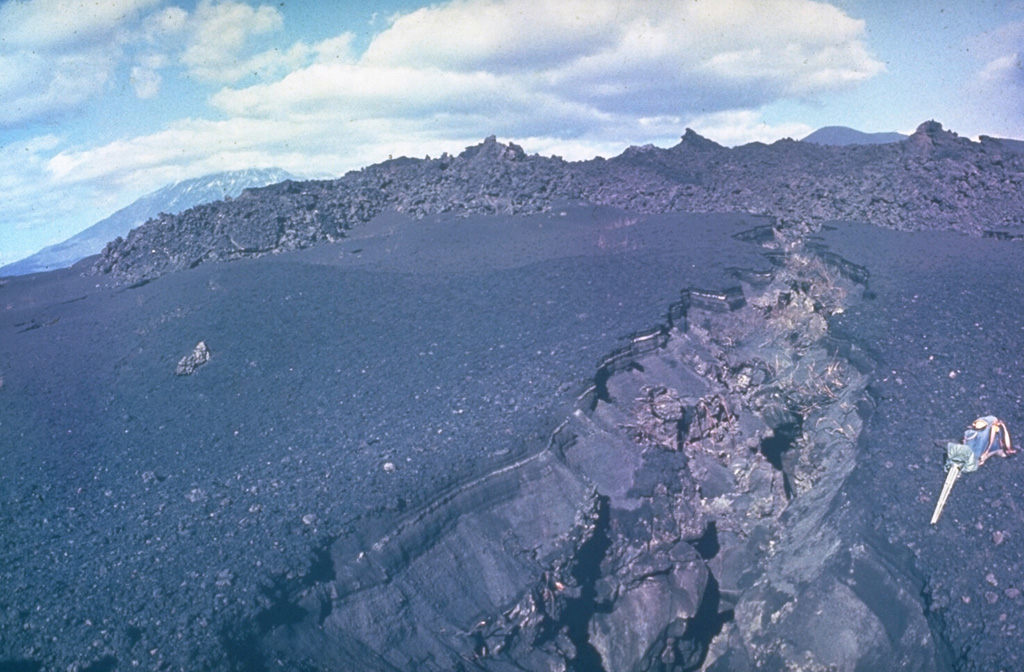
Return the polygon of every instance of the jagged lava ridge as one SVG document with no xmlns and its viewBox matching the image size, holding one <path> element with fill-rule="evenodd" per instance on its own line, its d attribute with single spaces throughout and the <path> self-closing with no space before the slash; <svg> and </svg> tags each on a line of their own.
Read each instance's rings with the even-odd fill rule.
<svg viewBox="0 0 1024 672">
<path fill-rule="evenodd" d="M 982 136 L 978 142 L 963 138 L 930 120 L 904 141 L 885 145 L 823 146 L 786 139 L 767 145 L 759 142 L 729 149 L 687 130 L 680 143 L 671 148 L 631 147 L 618 157 L 577 162 L 526 154 L 519 145 L 498 143 L 494 136 L 454 157 L 391 160 L 327 181 L 288 182 L 246 191 L 237 198 L 199 206 L 178 215 L 159 217 L 107 245 L 93 271 L 127 285 L 210 261 L 249 257 L 301 248 L 345 237 L 346 231 L 389 209 L 419 217 L 437 213 L 472 214 L 525 214 L 543 212 L 566 200 L 614 206 L 640 213 L 681 212 L 746 212 L 802 221 L 853 220 L 901 230 L 955 230 L 976 235 L 989 232 L 1015 236 L 1024 231 L 1024 154 L 1011 142 Z"/>
</svg>

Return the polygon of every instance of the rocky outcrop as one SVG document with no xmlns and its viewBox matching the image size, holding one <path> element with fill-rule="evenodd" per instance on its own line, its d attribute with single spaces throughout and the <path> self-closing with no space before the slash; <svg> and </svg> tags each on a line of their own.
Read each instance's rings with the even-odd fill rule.
<svg viewBox="0 0 1024 672">
<path fill-rule="evenodd" d="M 454 157 L 390 160 L 330 181 L 290 182 L 246 192 L 234 200 L 200 206 L 176 216 L 161 217 L 108 244 L 94 271 L 126 285 L 209 261 L 251 257 L 310 246 L 344 237 L 345 232 L 389 209 L 418 216 L 440 213 L 475 214 L 527 214 L 547 211 L 569 199 L 613 206 L 640 213 L 679 212 L 745 212 L 770 215 L 789 221 L 856 220 L 901 230 L 939 229 L 978 234 L 990 230 L 1022 233 L 1024 224 L 1024 154 L 1006 142 L 983 137 L 979 143 L 961 138 L 930 120 L 903 142 L 880 145 L 824 146 L 785 139 L 770 145 L 756 143 L 729 149 L 688 130 L 678 145 L 664 150 L 651 146 L 627 149 L 620 157 L 572 163 L 556 158 L 529 156 L 516 144 L 501 144 L 492 137 Z"/>
<path fill-rule="evenodd" d="M 210 352 L 204 341 L 200 341 L 195 347 L 192 352 L 182 358 L 178 363 L 175 369 L 175 374 L 179 376 L 184 376 L 191 375 L 200 367 L 207 363 L 211 357 Z"/>
</svg>

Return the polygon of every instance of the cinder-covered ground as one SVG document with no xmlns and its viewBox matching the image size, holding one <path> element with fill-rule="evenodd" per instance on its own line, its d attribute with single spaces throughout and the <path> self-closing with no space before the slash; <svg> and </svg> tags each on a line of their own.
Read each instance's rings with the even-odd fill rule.
<svg viewBox="0 0 1024 672">
<path fill-rule="evenodd" d="M 187 269 L 129 287 L 110 288 L 77 270 L 5 280 L 0 292 L 0 670 L 272 670 L 755 670 L 1012 670 L 1020 667 L 1021 602 L 1020 459 L 995 460 L 958 482 L 939 525 L 927 524 L 943 479 L 941 447 L 978 415 L 997 414 L 1021 434 L 1021 354 L 1020 241 L 935 232 L 901 233 L 860 224 L 832 223 L 819 232 L 737 215 L 644 215 L 567 203 L 539 215 L 410 218 L 386 212 L 334 244 Z M 180 367 L 202 342 L 210 354 Z"/>
<path fill-rule="evenodd" d="M 253 260 L 205 265 L 130 288 L 103 289 L 76 270 L 7 280 L 0 290 L 0 531 L 0 663 L 11 669 L 223 669 L 250 664 L 237 627 L 273 610 L 277 586 L 324 579 L 326 550 L 332 542 L 370 526 L 381 529 L 451 486 L 542 448 L 604 356 L 622 345 L 631 332 L 660 322 L 683 288 L 733 285 L 730 267 L 768 268 L 757 247 L 731 237 L 761 222 L 751 217 L 670 215 L 640 218 L 609 209 L 567 205 L 546 215 L 523 218 L 442 218 L 419 221 L 384 215 L 340 243 Z M 175 375 L 176 366 L 203 341 L 211 357 L 190 375 Z"/>
<path fill-rule="evenodd" d="M 831 249 L 871 270 L 869 298 L 835 320 L 836 330 L 868 347 L 880 366 L 871 388 L 879 403 L 861 439 L 862 454 L 847 490 L 852 506 L 861 511 L 879 548 L 891 549 L 893 563 L 906 564 L 919 579 L 926 612 L 935 632 L 948 642 L 948 666 L 957 670 L 1015 670 L 1024 664 L 1018 640 L 1024 628 L 1024 533 L 1020 530 L 1024 505 L 1024 463 L 1019 456 L 1007 460 L 993 459 L 976 472 L 964 475 L 955 486 L 939 523 L 928 525 L 943 479 L 942 460 L 945 441 L 956 440 L 975 417 L 992 414 L 1005 419 L 1016 442 L 1024 431 L 1021 379 L 1024 374 L 1024 298 L 1020 290 L 1022 250 L 1020 242 L 936 232 L 905 234 L 850 223 L 821 235 Z"/>
</svg>

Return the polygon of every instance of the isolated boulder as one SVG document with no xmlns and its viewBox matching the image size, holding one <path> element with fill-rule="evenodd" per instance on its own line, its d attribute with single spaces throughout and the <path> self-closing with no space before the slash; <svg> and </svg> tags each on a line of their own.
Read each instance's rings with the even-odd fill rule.
<svg viewBox="0 0 1024 672">
<path fill-rule="evenodd" d="M 175 370 L 175 374 L 179 376 L 191 375 L 201 366 L 207 363 L 210 359 L 211 355 L 209 350 L 204 341 L 200 341 L 195 347 L 192 352 L 182 358 L 178 363 Z"/>
</svg>

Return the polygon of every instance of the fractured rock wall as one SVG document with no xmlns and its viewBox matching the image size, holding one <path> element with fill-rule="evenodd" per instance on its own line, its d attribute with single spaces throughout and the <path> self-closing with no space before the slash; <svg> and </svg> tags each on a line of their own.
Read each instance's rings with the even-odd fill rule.
<svg viewBox="0 0 1024 672">
<path fill-rule="evenodd" d="M 867 271 L 805 244 L 806 229 L 756 234 L 778 263 L 772 278 L 727 291 L 688 291 L 668 310 L 665 324 L 633 335 L 628 345 L 602 361 L 592 385 L 580 391 L 574 411 L 543 450 L 458 487 L 376 536 L 339 539 L 330 547 L 331 575 L 309 586 L 292 586 L 275 609 L 291 619 L 262 618 L 253 635 L 264 655 L 304 669 L 752 670 L 757 669 L 854 670 L 896 662 L 901 669 L 933 669 L 938 656 L 911 577 L 865 543 L 862 519 L 845 509 L 844 488 L 857 456 L 857 438 L 874 402 L 865 390 L 872 363 L 864 353 L 829 336 L 828 319 L 855 301 Z"/>
</svg>

